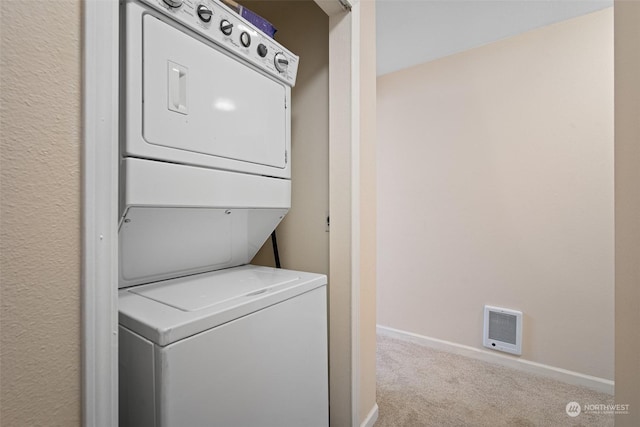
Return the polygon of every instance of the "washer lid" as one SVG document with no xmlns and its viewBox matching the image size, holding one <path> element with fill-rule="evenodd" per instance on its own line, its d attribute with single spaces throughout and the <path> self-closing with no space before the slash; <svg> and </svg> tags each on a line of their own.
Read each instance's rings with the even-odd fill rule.
<svg viewBox="0 0 640 427">
<path fill-rule="evenodd" d="M 280 270 L 245 269 L 241 270 L 231 269 L 205 274 L 201 274 L 132 288 L 130 292 L 183 311 L 191 312 L 226 304 L 233 301 L 241 303 L 248 298 L 277 290 L 291 284 L 301 278 L 296 271 Z"/>
<path fill-rule="evenodd" d="M 165 346 L 281 302 L 317 288 L 326 285 L 327 279 L 325 275 L 249 265 L 248 265 L 121 289 L 119 293 L 119 323 L 160 346 Z"/>
</svg>

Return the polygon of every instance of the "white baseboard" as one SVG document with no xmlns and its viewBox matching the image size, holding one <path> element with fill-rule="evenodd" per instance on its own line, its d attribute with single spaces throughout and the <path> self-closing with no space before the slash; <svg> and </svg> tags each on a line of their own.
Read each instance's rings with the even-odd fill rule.
<svg viewBox="0 0 640 427">
<path fill-rule="evenodd" d="M 378 406 L 376 402 L 364 421 L 361 423 L 360 427 L 373 427 L 378 418 Z"/>
<path fill-rule="evenodd" d="M 379 334 L 412 342 L 431 348 L 448 352 L 495 364 L 554 379 L 570 384 L 586 387 L 596 391 L 614 395 L 614 381 L 588 375 L 531 361 L 525 359 L 499 354 L 494 352 L 421 335 L 388 327 L 377 325 L 377 330 Z"/>
</svg>

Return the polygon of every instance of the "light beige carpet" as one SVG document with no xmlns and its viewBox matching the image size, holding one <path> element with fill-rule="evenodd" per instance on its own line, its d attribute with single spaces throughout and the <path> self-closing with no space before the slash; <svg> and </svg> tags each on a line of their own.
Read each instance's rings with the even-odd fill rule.
<svg viewBox="0 0 640 427">
<path fill-rule="evenodd" d="M 595 426 L 599 427 L 614 426 L 614 416 L 603 411 L 584 411 L 575 417 L 570 417 L 566 411 L 567 403 L 576 402 L 582 405 L 613 404 L 613 396 L 550 379 L 458 355 L 436 350 L 414 343 L 378 334 L 377 367 L 377 402 L 379 406 L 379 417 L 374 427 L 401 426 L 419 427 L 424 426 L 507 426 L 511 427 L 528 426 Z"/>
</svg>

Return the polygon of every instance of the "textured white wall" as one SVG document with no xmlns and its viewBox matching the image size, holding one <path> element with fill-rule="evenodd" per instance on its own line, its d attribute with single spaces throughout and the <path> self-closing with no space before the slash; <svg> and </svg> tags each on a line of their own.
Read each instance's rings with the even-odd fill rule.
<svg viewBox="0 0 640 427">
<path fill-rule="evenodd" d="M 1 425 L 6 426 L 71 426 L 80 424 L 81 381 L 80 304 L 81 219 L 80 215 L 81 43 L 81 1 L 65 0 L 60 2 L 42 1 L 1 1 L 1 133 L 1 236 L 0 240 L 1 292 Z"/>
<path fill-rule="evenodd" d="M 378 324 L 479 348 L 481 348 L 483 304 L 490 304 L 524 311 L 523 359 L 613 380 L 613 36 L 611 8 L 378 78 Z"/>
</svg>

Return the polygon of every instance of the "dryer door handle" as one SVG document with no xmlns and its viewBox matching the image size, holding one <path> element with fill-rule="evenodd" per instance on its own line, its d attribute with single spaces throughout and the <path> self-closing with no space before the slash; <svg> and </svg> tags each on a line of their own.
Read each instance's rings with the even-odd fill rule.
<svg viewBox="0 0 640 427">
<path fill-rule="evenodd" d="M 168 60 L 168 109 L 183 114 L 188 114 L 187 99 L 187 81 L 188 69 L 185 67 Z"/>
</svg>

